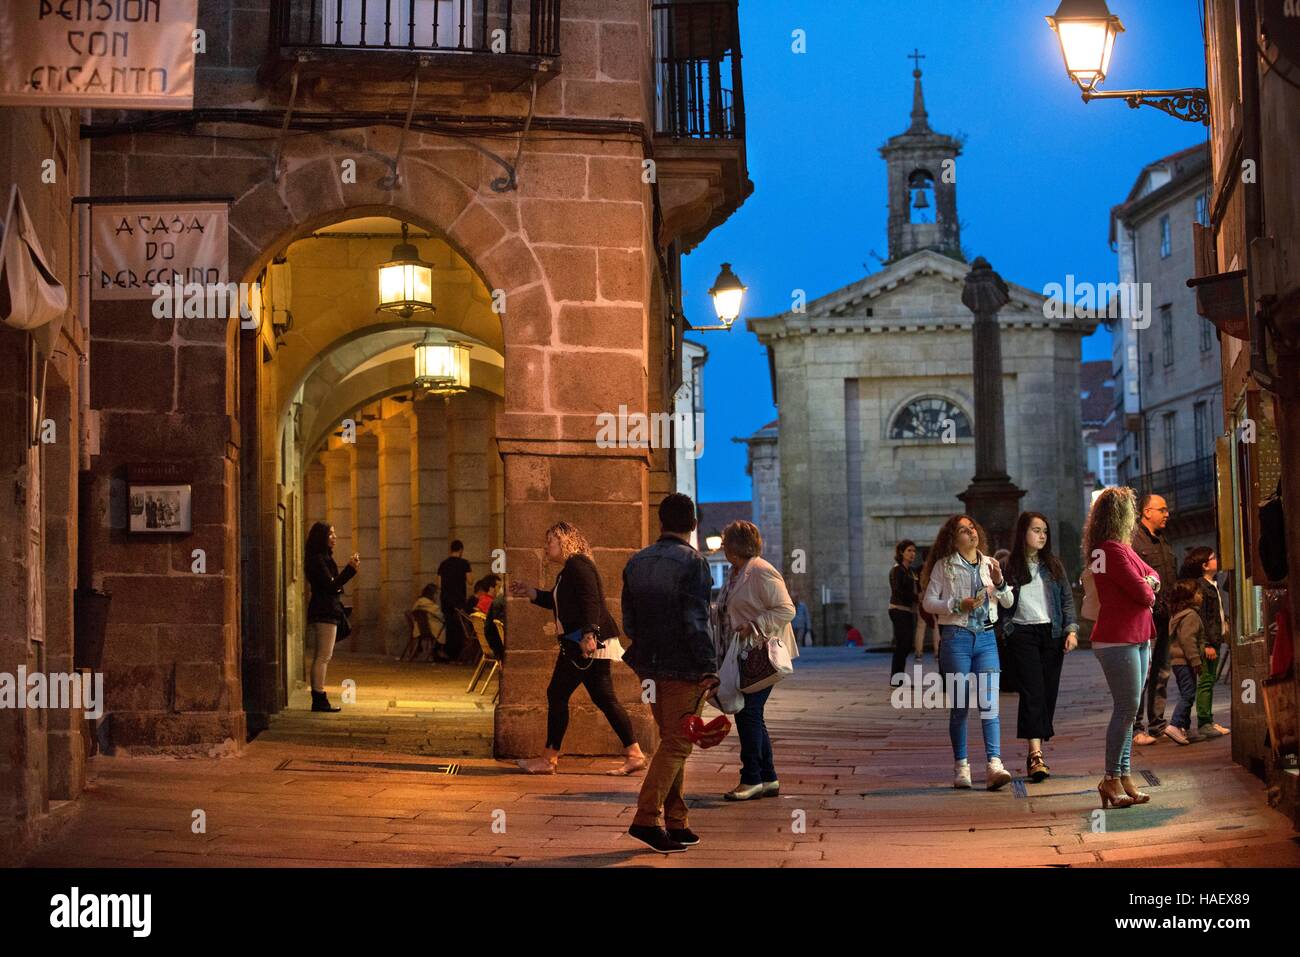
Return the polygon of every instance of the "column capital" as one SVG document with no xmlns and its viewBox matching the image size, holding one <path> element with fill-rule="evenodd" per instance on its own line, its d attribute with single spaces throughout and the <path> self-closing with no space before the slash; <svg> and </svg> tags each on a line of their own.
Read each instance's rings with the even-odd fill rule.
<svg viewBox="0 0 1300 957">
<path fill-rule="evenodd" d="M 975 260 L 970 271 L 965 278 L 962 296 L 962 303 L 979 318 L 996 315 L 1011 299 L 1008 285 L 985 258 L 981 256 Z"/>
</svg>

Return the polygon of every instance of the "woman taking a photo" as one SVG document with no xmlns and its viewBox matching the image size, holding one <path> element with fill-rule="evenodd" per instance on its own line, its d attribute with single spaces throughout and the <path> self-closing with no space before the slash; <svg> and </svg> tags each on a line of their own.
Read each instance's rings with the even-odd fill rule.
<svg viewBox="0 0 1300 957">
<path fill-rule="evenodd" d="M 889 683 L 894 686 L 895 677 L 905 670 L 908 653 L 914 649 L 917 627 L 918 579 L 912 567 L 918 551 L 913 541 L 904 538 L 895 545 L 894 564 L 889 573 L 890 596 L 888 610 L 893 632 L 893 651 Z M 918 650 L 917 656 L 919 664 L 921 654 Z"/>
<path fill-rule="evenodd" d="M 796 612 L 781 573 L 761 557 L 762 539 L 758 527 L 742 519 L 726 526 L 722 534 L 724 553 L 732 568 L 727 582 L 719 596 L 717 610 L 719 625 L 735 640 L 747 640 L 762 653 L 766 653 L 766 640 L 780 639 L 792 660 L 800 655 L 791 624 Z M 774 686 L 744 694 L 744 707 L 734 716 L 741 747 L 741 773 L 739 786 L 724 794 L 726 800 L 738 801 L 778 796 L 779 788 L 771 742 L 764 718 L 764 707 Z"/>
<path fill-rule="evenodd" d="M 1152 611 L 1160 581 L 1156 572 L 1139 557 L 1129 543 L 1137 522 L 1136 495 L 1131 488 L 1111 487 L 1102 491 L 1094 502 L 1084 530 L 1084 563 L 1091 573 L 1098 604 L 1097 616 L 1091 636 L 1092 649 L 1100 663 L 1114 703 L 1106 737 L 1105 775 L 1097 787 L 1103 807 L 1124 807 L 1148 801 L 1150 796 L 1134 788 L 1129 774 L 1133 728 L 1150 662 L 1150 643 L 1156 632 Z"/>
<path fill-rule="evenodd" d="M 340 708 L 331 706 L 325 690 L 326 673 L 336 642 L 346 637 L 350 630 L 341 595 L 344 585 L 356 575 L 359 569 L 359 554 L 352 554 L 343 572 L 339 572 L 332 553 L 337 538 L 333 526 L 318 521 L 311 528 L 306 541 L 304 569 L 311 591 L 308 608 L 307 621 L 315 636 L 315 652 L 311 670 L 312 711 L 337 712 Z"/>
<path fill-rule="evenodd" d="M 1039 512 L 1024 512 L 1019 516 L 1005 573 L 1014 595 L 1004 631 L 1010 668 L 1015 670 L 1019 686 L 1017 737 L 1027 740 L 1028 750 L 1026 769 L 1031 781 L 1038 783 L 1051 775 L 1044 760 L 1042 748 L 1054 735 L 1053 722 L 1064 656 L 1076 648 L 1078 628 L 1071 585 L 1062 564 L 1052 551 L 1049 521 Z"/>
<path fill-rule="evenodd" d="M 944 674 L 949 692 L 953 697 L 949 725 L 955 765 L 954 787 L 966 789 L 972 786 L 967 750 L 967 723 L 972 683 L 976 685 L 987 765 L 986 787 L 995 791 L 1012 780 L 1000 760 L 1000 725 L 998 707 L 1000 665 L 994 628 L 998 617 L 997 606 L 1010 607 L 1013 597 L 997 562 L 986 553 L 987 543 L 983 530 L 966 514 L 951 517 L 940 530 L 922 571 L 923 607 L 936 617 L 941 630 L 940 669 Z"/>
<path fill-rule="evenodd" d="M 546 745 L 542 756 L 517 762 L 524 771 L 536 774 L 554 774 L 569 719 L 568 701 L 579 685 L 585 686 L 594 704 L 602 711 L 624 747 L 625 764 L 609 773 L 624 776 L 646 768 L 647 761 L 635 739 L 630 718 L 614 694 L 610 662 L 623 659 L 618 628 L 606 607 L 602 583 L 585 537 L 568 522 L 558 522 L 545 532 L 545 558 L 552 563 L 562 565 L 551 590 L 543 590 L 519 581 L 510 582 L 510 593 L 554 612 L 559 652 L 547 692 L 548 710 Z"/>
</svg>

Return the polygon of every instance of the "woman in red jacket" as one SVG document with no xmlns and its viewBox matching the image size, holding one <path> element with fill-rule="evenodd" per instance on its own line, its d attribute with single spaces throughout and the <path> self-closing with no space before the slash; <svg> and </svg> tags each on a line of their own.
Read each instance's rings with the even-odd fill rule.
<svg viewBox="0 0 1300 957">
<path fill-rule="evenodd" d="M 1150 642 L 1155 633 L 1152 609 L 1160 582 L 1157 573 L 1138 556 L 1129 543 L 1137 518 L 1135 493 L 1131 488 L 1106 488 L 1094 502 L 1084 531 L 1085 565 L 1092 574 L 1099 606 L 1090 642 L 1104 673 L 1114 703 L 1106 737 L 1106 771 L 1098 789 L 1103 807 L 1125 807 L 1148 801 L 1150 796 L 1134 788 L 1130 775 L 1132 731 L 1150 661 Z"/>
</svg>

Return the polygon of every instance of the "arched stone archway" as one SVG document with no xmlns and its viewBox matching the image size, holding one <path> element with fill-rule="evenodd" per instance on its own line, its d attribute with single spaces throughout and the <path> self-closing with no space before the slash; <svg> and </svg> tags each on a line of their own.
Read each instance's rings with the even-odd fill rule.
<svg viewBox="0 0 1300 957">
<path fill-rule="evenodd" d="M 551 578 L 540 553 L 544 530 L 557 519 L 580 520 L 607 583 L 616 583 L 626 557 L 649 539 L 648 498 L 669 485 L 663 452 L 596 445 L 596 415 L 663 407 L 671 350 L 651 289 L 657 286 L 652 192 L 641 178 L 642 144 L 628 137 L 529 139 L 522 145 L 517 191 L 497 195 L 487 185 L 500 169 L 463 139 L 413 131 L 406 137 L 400 187 L 384 191 L 377 184 L 395 150 L 396 131 L 386 127 L 290 135 L 284 142 L 283 175 L 270 177 L 274 140 L 241 140 L 235 123 L 195 133 L 180 188 L 230 195 L 229 277 L 250 282 L 294 241 L 348 217 L 390 215 L 444 239 L 492 292 L 505 295 L 501 327 L 503 400 L 493 422 L 504 487 L 507 574 L 536 583 Z M 264 367 L 273 364 L 279 347 L 271 330 L 242 331 L 236 322 L 150 319 L 147 304 L 95 301 L 93 405 L 101 412 L 101 452 L 95 464 L 95 582 L 116 594 L 105 659 L 112 686 L 137 689 L 113 702 L 115 740 L 124 745 L 201 745 L 245 737 L 245 712 L 265 714 L 281 706 L 274 656 L 241 662 L 241 651 L 262 636 L 258 592 L 246 585 L 277 542 L 262 495 L 280 482 L 276 421 L 284 415 L 278 390 L 264 388 Z M 510 601 L 511 650 L 497 713 L 497 754 L 535 754 L 544 736 L 545 687 L 555 655 L 542 610 Z M 194 531 L 183 539 L 146 546 L 121 532 L 120 493 L 128 467 L 139 462 L 178 462 L 194 490 Z M 127 195 L 159 164 L 133 161 L 129 136 L 96 143 L 105 158 L 96 187 Z M 611 753 L 618 744 L 595 708 L 575 700 L 566 751 Z M 654 732 L 633 676 L 624 670 L 617 678 L 621 697 L 632 707 L 642 743 L 653 744 Z M 208 569 L 202 577 L 191 572 L 192 550 L 204 549 Z M 343 160 L 356 161 L 356 183 L 342 181 Z"/>
<path fill-rule="evenodd" d="M 403 160 L 403 180 L 397 190 L 384 191 L 375 184 L 385 169 L 371 157 L 359 157 L 357 184 L 340 183 L 341 161 L 358 157 L 353 145 L 313 135 L 291 139 L 286 146 L 286 170 L 278 184 L 262 183 L 238 198 L 231 210 L 231 273 L 251 282 L 271 259 L 301 237 L 346 218 L 383 215 L 401 219 L 442 238 L 481 278 L 485 289 L 504 295 L 502 329 L 504 400 L 494 426 L 504 477 L 506 553 L 510 576 L 538 582 L 550 577 L 541 557 L 542 530 L 558 519 L 582 520 L 606 581 L 617 582 L 624 558 L 649 538 L 647 503 L 652 456 L 647 450 L 597 448 L 595 415 L 625 407 L 632 412 L 647 410 L 651 376 L 648 319 L 652 263 L 650 198 L 627 144 L 606 143 L 601 172 L 626 169 L 628 186 L 589 180 L 586 157 L 553 156 L 554 148 L 525 151 L 517 192 L 499 196 L 486 187 L 496 167 L 469 147 L 442 137 L 413 133 Z M 533 754 L 543 742 L 546 682 L 554 656 L 553 643 L 542 634 L 543 613 L 513 599 L 510 603 L 511 656 L 497 713 L 497 754 Z M 576 707 L 568 747 L 587 752 L 613 751 L 617 744 L 601 718 L 584 703 Z M 248 387 L 270 343 L 242 349 L 242 408 L 258 406 Z M 583 182 L 575 187 L 553 177 L 528 177 L 528 164 L 574 167 Z M 644 708 L 635 708 L 640 739 L 653 742 L 653 726 Z M 638 702 L 637 685 L 629 672 L 618 679 L 625 701 Z M 256 481 L 274 480 L 274 465 L 259 451 Z M 246 505 L 256 490 L 245 483 L 244 523 L 252 520 Z M 245 456 L 257 443 L 245 428 Z"/>
</svg>

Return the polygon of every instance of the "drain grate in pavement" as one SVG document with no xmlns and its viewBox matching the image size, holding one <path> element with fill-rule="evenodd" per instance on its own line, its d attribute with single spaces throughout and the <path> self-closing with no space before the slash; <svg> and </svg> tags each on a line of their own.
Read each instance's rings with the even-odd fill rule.
<svg viewBox="0 0 1300 957">
<path fill-rule="evenodd" d="M 456 763 L 430 763 L 381 761 L 286 759 L 277 766 L 275 770 L 301 772 L 305 771 L 324 772 L 336 772 L 348 770 L 361 769 L 412 772 L 447 775 L 456 775 L 460 773 L 462 766 Z"/>
<path fill-rule="evenodd" d="M 1149 786 L 1160 786 L 1161 783 L 1159 778 L 1154 772 L 1143 769 L 1140 772 Z"/>
<path fill-rule="evenodd" d="M 1014 778 L 1012 782 L 1012 788 L 1016 798 L 1027 798 L 1028 794 L 1023 778 Z"/>
</svg>

